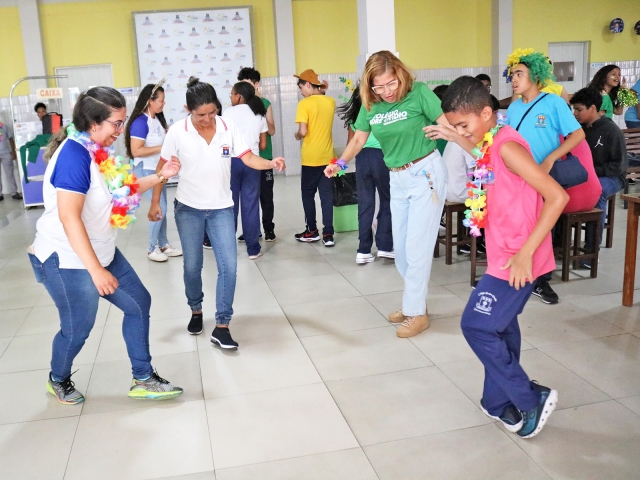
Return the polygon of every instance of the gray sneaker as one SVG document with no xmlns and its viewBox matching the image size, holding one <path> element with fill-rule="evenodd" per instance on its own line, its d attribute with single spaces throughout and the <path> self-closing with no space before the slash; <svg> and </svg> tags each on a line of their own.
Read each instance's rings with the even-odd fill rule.
<svg viewBox="0 0 640 480">
<path fill-rule="evenodd" d="M 128 396 L 135 399 L 155 399 L 159 400 L 175 398 L 183 393 L 183 388 L 173 386 L 170 382 L 162 378 L 154 371 L 147 380 L 139 380 L 133 379 L 131 387 Z"/>
<path fill-rule="evenodd" d="M 85 398 L 82 394 L 75 389 L 75 385 L 70 376 L 59 382 L 53 380 L 50 372 L 47 384 L 47 391 L 56 397 L 59 402 L 63 404 L 72 405 L 83 402 Z"/>
</svg>

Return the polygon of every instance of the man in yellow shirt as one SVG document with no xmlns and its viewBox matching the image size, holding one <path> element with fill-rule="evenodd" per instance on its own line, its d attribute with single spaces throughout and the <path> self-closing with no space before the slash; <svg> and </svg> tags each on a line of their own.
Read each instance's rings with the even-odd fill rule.
<svg viewBox="0 0 640 480">
<path fill-rule="evenodd" d="M 300 126 L 295 134 L 296 140 L 302 140 L 301 155 L 302 162 L 301 177 L 301 194 L 306 223 L 305 231 L 295 235 L 296 240 L 303 242 L 316 242 L 320 240 L 316 219 L 315 193 L 319 192 L 322 212 L 323 230 L 322 240 L 326 247 L 334 246 L 333 211 L 333 190 L 332 180 L 325 177 L 324 170 L 334 157 L 332 134 L 333 119 L 335 111 L 335 99 L 324 95 L 322 90 L 326 87 L 313 70 L 304 70 L 300 75 L 294 75 L 298 79 L 298 87 L 304 98 L 298 103 L 295 122 Z"/>
</svg>

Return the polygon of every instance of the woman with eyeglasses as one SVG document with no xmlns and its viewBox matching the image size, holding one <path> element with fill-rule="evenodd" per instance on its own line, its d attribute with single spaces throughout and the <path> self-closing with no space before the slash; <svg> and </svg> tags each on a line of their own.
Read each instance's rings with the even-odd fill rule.
<svg viewBox="0 0 640 480">
<path fill-rule="evenodd" d="M 158 162 L 160 158 L 160 151 L 166 134 L 167 126 L 163 111 L 165 96 L 162 81 L 157 84 L 148 84 L 142 89 L 125 129 L 125 145 L 128 156 L 133 159 L 135 175 L 139 178 L 155 175 Z M 167 238 L 167 194 L 166 186 L 161 190 L 158 208 L 150 208 L 148 216 L 149 223 L 148 232 L 148 248 L 147 259 L 158 262 L 166 262 L 169 257 L 177 257 L 183 255 L 181 250 L 171 246 Z M 152 190 L 146 192 L 147 199 L 151 200 Z"/>
<path fill-rule="evenodd" d="M 124 228 L 134 220 L 133 212 L 139 203 L 139 194 L 177 174 L 180 168 L 179 160 L 175 158 L 168 162 L 157 175 L 136 179 L 130 172 L 130 166 L 120 157 L 115 157 L 113 145 L 124 128 L 126 120 L 126 101 L 118 91 L 109 87 L 94 87 L 79 96 L 73 112 L 73 123 L 59 131 L 49 142 L 45 155 L 48 163 L 44 178 L 43 192 L 45 211 L 37 223 L 35 240 L 28 250 L 30 259 L 37 281 L 43 284 L 59 310 L 60 330 L 53 339 L 51 369 L 46 389 L 62 404 L 77 404 L 85 399 L 76 389 L 71 378 L 72 365 L 94 326 L 100 297 L 124 311 L 122 330 L 133 372 L 133 380 L 128 396 L 137 399 L 162 399 L 176 397 L 184 391 L 157 375 L 152 366 L 149 345 L 149 315 L 151 298 L 133 269 L 115 245 L 117 227 Z"/>
<path fill-rule="evenodd" d="M 405 283 L 401 310 L 390 314 L 389 321 L 400 324 L 397 333 L 398 337 L 411 337 L 428 328 L 429 324 L 426 309 L 426 299 L 432 259 L 447 189 L 447 171 L 434 141 L 426 137 L 422 129 L 434 122 L 450 127 L 442 112 L 439 99 L 426 84 L 415 81 L 412 73 L 398 58 L 388 51 L 374 53 L 367 61 L 360 85 L 362 107 L 355 123 L 356 133 L 341 156 L 343 160 L 348 161 L 361 152 L 371 132 L 377 138 L 384 154 L 384 160 L 390 171 L 390 187 L 393 241 L 396 265 Z M 339 166 L 332 164 L 325 169 L 325 174 L 330 177 L 337 173 Z"/>
</svg>

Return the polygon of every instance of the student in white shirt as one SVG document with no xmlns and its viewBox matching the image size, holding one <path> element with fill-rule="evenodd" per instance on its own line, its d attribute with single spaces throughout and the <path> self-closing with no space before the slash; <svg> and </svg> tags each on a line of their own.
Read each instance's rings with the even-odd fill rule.
<svg viewBox="0 0 640 480">
<path fill-rule="evenodd" d="M 165 94 L 161 82 L 157 84 L 149 84 L 144 87 L 141 92 L 125 129 L 125 144 L 128 156 L 133 159 L 135 175 L 140 178 L 155 174 L 157 165 L 160 158 L 160 151 L 166 134 L 167 126 L 163 113 L 163 108 L 165 104 Z M 171 246 L 167 238 L 167 195 L 165 186 L 162 190 L 160 199 L 161 213 L 153 217 L 148 216 L 149 221 L 148 234 L 148 259 L 157 262 L 165 262 L 170 257 L 182 256 L 182 251 Z M 148 191 L 146 194 L 150 200 L 152 191 Z"/>
<path fill-rule="evenodd" d="M 231 165 L 231 188 L 234 204 L 234 215 L 237 229 L 237 218 L 240 207 L 242 211 L 242 238 L 246 242 L 247 252 L 251 261 L 259 258 L 262 254 L 259 242 L 260 228 L 259 206 L 261 175 L 260 171 L 247 166 L 238 157 L 233 157 Z M 238 127 L 253 154 L 259 155 L 259 150 L 264 150 L 267 143 L 267 135 L 268 127 L 266 119 L 266 109 L 260 98 L 256 96 L 254 87 L 246 82 L 238 82 L 233 87 L 230 95 L 232 106 L 225 109 L 223 118 L 231 119 Z"/>
<path fill-rule="evenodd" d="M 162 169 L 166 160 L 175 156 L 179 158 L 182 168 L 174 202 L 174 213 L 184 255 L 184 279 L 187 302 L 193 313 L 187 329 L 190 334 L 197 335 L 203 331 L 202 302 L 204 298 L 201 273 L 203 262 L 202 240 L 205 232 L 208 234 L 217 263 L 218 275 L 216 290 L 216 327 L 211 334 L 211 341 L 223 348 L 234 349 L 238 347 L 229 332 L 236 283 L 237 249 L 232 195 L 230 187 L 231 167 L 231 157 L 239 157 L 247 166 L 257 169 L 285 168 L 283 157 L 268 161 L 252 153 L 235 123 L 231 120 L 217 116 L 217 97 L 214 87 L 191 76 L 187 85 L 186 105 L 190 115 L 170 127 L 161 151 L 161 156 L 157 169 Z M 159 212 L 160 187 L 155 187 L 150 213 Z"/>
</svg>

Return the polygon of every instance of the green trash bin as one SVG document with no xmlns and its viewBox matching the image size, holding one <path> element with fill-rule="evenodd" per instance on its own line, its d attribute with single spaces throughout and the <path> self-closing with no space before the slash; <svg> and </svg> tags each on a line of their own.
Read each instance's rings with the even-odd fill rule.
<svg viewBox="0 0 640 480">
<path fill-rule="evenodd" d="M 357 203 L 352 205 L 349 205 L 337 207 L 333 207 L 333 223 L 335 232 L 339 232 L 358 231 L 358 207 Z"/>
</svg>

